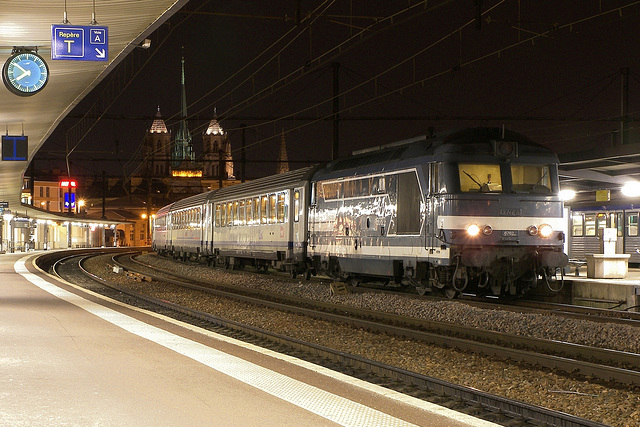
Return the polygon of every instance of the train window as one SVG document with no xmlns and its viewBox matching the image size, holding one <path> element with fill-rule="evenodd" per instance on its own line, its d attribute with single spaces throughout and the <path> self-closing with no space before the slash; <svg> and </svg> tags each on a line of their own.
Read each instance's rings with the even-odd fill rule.
<svg viewBox="0 0 640 427">
<path fill-rule="evenodd" d="M 277 199 L 275 194 L 271 194 L 269 197 L 269 210 L 268 223 L 276 223 L 277 213 L 276 207 L 276 203 Z"/>
<path fill-rule="evenodd" d="M 331 183 L 323 183 L 321 187 L 322 189 L 322 195 L 325 200 L 334 200 L 340 198 L 341 192 L 341 183 L 337 182 Z"/>
<path fill-rule="evenodd" d="M 260 202 L 260 223 L 262 224 L 266 224 L 267 222 L 267 212 L 268 200 L 267 196 L 262 196 Z"/>
<path fill-rule="evenodd" d="M 548 165 L 523 165 L 511 164 L 512 184 L 513 192 L 518 192 L 542 194 L 546 194 L 551 192 L 551 185 L 549 169 Z"/>
<path fill-rule="evenodd" d="M 588 214 L 586 215 L 585 216 L 585 236 L 596 236 L 596 224 L 595 215 L 593 214 Z"/>
<path fill-rule="evenodd" d="M 248 199 L 247 198 L 245 207 L 246 213 L 246 224 L 248 225 L 252 225 L 253 223 L 253 199 Z"/>
<path fill-rule="evenodd" d="M 416 175 L 414 172 L 403 173 L 398 175 L 397 190 L 397 234 L 416 234 L 420 232 L 420 205 L 421 197 L 420 190 Z"/>
<path fill-rule="evenodd" d="M 356 187 L 357 183 L 357 180 L 350 180 L 342 183 L 342 198 L 349 198 L 353 197 L 358 194 L 357 193 Z"/>
<path fill-rule="evenodd" d="M 608 216 L 610 217 L 610 221 L 608 225 L 608 227 L 613 228 L 617 228 L 616 225 L 617 221 L 616 214 L 614 213 L 612 213 Z"/>
<path fill-rule="evenodd" d="M 279 223 L 285 222 L 285 194 L 287 193 L 278 193 L 277 198 L 279 199 L 276 201 L 277 205 L 276 210 L 278 218 L 277 217 Z"/>
<path fill-rule="evenodd" d="M 462 192 L 502 192 L 502 184 L 500 170 L 500 165 L 496 164 L 458 164 L 459 170 L 460 188 Z"/>
<path fill-rule="evenodd" d="M 430 194 L 441 194 L 447 192 L 447 184 L 445 179 L 445 175 L 443 171 L 444 167 L 442 163 L 430 163 Z"/>
<path fill-rule="evenodd" d="M 596 236 L 600 236 L 604 235 L 602 230 L 607 227 L 607 214 L 604 213 L 600 213 L 596 215 Z"/>
<path fill-rule="evenodd" d="M 300 191 L 295 189 L 294 194 L 294 204 L 293 208 L 294 222 L 298 222 L 299 221 L 300 209 Z"/>
<path fill-rule="evenodd" d="M 253 218 L 254 224 L 259 224 L 260 222 L 260 197 L 256 197 L 254 200 L 254 205 L 253 207 L 254 211 Z"/>
<path fill-rule="evenodd" d="M 219 204 L 221 215 L 221 227 L 227 226 L 226 225 L 226 206 L 225 204 L 221 204 L 220 206 Z"/>
<path fill-rule="evenodd" d="M 241 225 L 245 225 L 246 223 L 245 210 L 245 202 L 246 201 L 242 200 L 236 203 L 238 203 L 238 224 Z"/>
<path fill-rule="evenodd" d="M 627 214 L 627 235 L 630 236 L 638 236 L 638 212 L 633 212 L 635 213 L 631 213 Z"/>
<path fill-rule="evenodd" d="M 619 212 L 615 214 L 615 224 L 612 224 L 612 227 L 614 227 L 617 229 L 617 233 L 618 237 L 622 237 L 623 235 L 623 226 L 624 228 L 623 213 Z"/>
<path fill-rule="evenodd" d="M 234 219 L 233 208 L 233 204 L 232 202 L 228 202 L 227 205 L 227 226 L 232 226 L 233 224 Z"/>
</svg>

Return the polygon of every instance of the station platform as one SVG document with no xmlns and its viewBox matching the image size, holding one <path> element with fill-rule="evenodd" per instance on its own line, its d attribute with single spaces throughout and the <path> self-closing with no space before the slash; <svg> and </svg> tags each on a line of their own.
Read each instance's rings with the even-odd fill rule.
<svg viewBox="0 0 640 427">
<path fill-rule="evenodd" d="M 570 272 L 564 276 L 564 281 L 568 283 L 570 288 L 566 295 L 567 301 L 577 305 L 581 305 L 600 308 L 610 308 L 640 312 L 640 268 L 629 268 L 624 278 L 616 278 L 608 279 L 587 277 L 587 270 L 584 266 L 577 269 L 571 268 Z"/>
<path fill-rule="evenodd" d="M 198 426 L 322 426 L 326 425 L 365 426 L 490 426 L 494 424 L 391 391 L 298 359 L 254 346 L 155 314 L 129 307 L 61 281 L 38 270 L 32 263 L 37 253 L 0 255 L 0 386 L 0 425 L 25 426 L 39 425 Z"/>
</svg>

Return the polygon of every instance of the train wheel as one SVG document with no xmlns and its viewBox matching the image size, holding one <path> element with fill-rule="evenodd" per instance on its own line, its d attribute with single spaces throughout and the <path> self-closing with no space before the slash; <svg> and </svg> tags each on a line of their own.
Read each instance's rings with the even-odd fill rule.
<svg viewBox="0 0 640 427">
<path fill-rule="evenodd" d="M 444 289 L 444 293 L 447 298 L 451 299 L 455 299 L 459 297 L 460 296 L 460 292 L 452 288 L 447 287 L 445 288 Z"/>
</svg>

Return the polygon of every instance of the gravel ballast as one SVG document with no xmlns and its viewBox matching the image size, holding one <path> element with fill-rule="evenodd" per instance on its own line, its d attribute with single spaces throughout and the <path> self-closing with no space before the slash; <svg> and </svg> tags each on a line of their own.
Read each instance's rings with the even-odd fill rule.
<svg viewBox="0 0 640 427">
<path fill-rule="evenodd" d="M 640 426 L 640 387 L 625 386 L 613 387 L 599 382 L 575 379 L 565 375 L 536 369 L 518 364 L 390 336 L 371 333 L 336 324 L 236 302 L 199 292 L 191 292 L 172 285 L 135 281 L 114 273 L 107 257 L 89 259 L 86 267 L 95 274 L 147 294 L 225 318 L 392 365 L 405 369 L 495 394 L 564 412 L 612 426 Z M 205 266 L 183 263 L 150 254 L 140 257 L 143 262 L 181 274 L 188 274 L 196 281 L 212 281 L 283 293 L 300 297 L 382 311 L 428 320 L 448 322 L 536 338 L 558 340 L 637 353 L 640 349 L 640 328 L 622 325 L 569 319 L 557 316 L 482 309 L 454 301 L 430 301 L 385 293 L 371 292 L 330 295 L 328 282 L 283 279 L 277 276 L 212 269 Z"/>
</svg>

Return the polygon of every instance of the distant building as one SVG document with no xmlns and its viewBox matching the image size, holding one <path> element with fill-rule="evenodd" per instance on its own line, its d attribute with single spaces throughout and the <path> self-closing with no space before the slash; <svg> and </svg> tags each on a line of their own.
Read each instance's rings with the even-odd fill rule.
<svg viewBox="0 0 640 427">
<path fill-rule="evenodd" d="M 235 183 L 233 158 L 231 152 L 231 145 L 228 134 L 224 132 L 218 120 L 215 108 L 214 116 L 202 136 L 203 149 L 202 161 L 196 161 L 192 138 L 187 124 L 187 106 L 185 84 L 185 63 L 182 57 L 181 82 L 181 110 L 178 128 L 172 140 L 172 133 L 167 127 L 161 115 L 159 106 L 155 119 L 147 132 L 143 143 L 144 165 L 144 178 L 148 180 L 147 184 L 152 188 L 157 187 L 157 182 L 162 182 L 165 188 L 170 192 L 181 194 L 195 193 Z"/>
<path fill-rule="evenodd" d="M 214 118 L 211 120 L 207 129 L 203 135 L 203 176 L 207 178 L 235 179 L 234 172 L 234 166 L 231 151 L 231 146 L 228 135 L 223 130 L 217 119 L 217 114 L 214 108 Z"/>
<path fill-rule="evenodd" d="M 68 190 L 61 187 L 60 182 L 65 176 L 61 175 L 59 176 L 53 176 L 32 181 L 28 176 L 23 179 L 23 184 L 21 198 L 22 203 L 51 212 L 68 212 L 68 207 L 65 207 L 65 196 Z M 75 203 L 76 188 L 70 188 L 73 193 L 72 201 L 74 202 L 72 209 L 76 213 L 79 204 Z M 33 191 L 30 187 L 33 186 Z"/>
<path fill-rule="evenodd" d="M 160 112 L 160 106 L 158 106 L 156 117 L 151 126 L 147 131 L 143 145 L 143 157 L 145 164 L 145 175 L 151 177 L 155 176 L 159 177 L 164 176 L 169 176 L 172 148 L 171 133 L 167 128 Z"/>
</svg>

